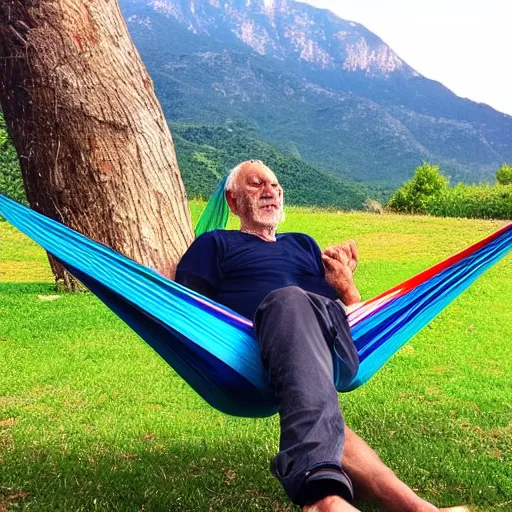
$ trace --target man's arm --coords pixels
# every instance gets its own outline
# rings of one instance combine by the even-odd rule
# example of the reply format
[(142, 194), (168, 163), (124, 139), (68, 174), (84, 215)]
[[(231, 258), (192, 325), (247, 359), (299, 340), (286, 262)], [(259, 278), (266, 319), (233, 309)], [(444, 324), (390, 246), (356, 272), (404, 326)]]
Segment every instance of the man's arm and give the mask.
[(355, 284), (353, 275), (357, 267), (358, 259), (358, 253), (355, 241), (351, 240), (345, 243), (334, 245), (327, 248), (322, 255), (322, 260), (325, 270), (325, 277), (330, 286), (335, 290), (339, 298), (346, 306), (350, 306), (361, 301), (361, 296)]

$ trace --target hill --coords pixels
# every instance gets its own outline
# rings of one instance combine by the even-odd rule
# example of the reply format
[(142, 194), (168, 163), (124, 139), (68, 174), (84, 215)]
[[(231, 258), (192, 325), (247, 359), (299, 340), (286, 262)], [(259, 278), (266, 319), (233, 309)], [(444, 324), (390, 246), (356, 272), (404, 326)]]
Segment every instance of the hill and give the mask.
[(225, 125), (193, 125), (175, 124), (171, 125), (181, 173), (189, 196), (208, 198), (211, 194), (224, 174), (240, 162), (249, 159), (260, 159), (275, 171), (285, 191), (285, 199), (288, 204), (327, 207), (342, 209), (361, 209), (366, 198), (384, 199), (387, 191), (362, 185), (339, 177), (308, 164), (301, 159), (284, 154), (271, 145), (255, 138), (255, 129), (235, 123), (229, 123)]
[[(225, 125), (196, 125), (174, 124), (171, 127), (181, 174), (189, 197), (208, 199), (224, 174), (240, 162), (249, 159), (261, 159), (274, 169), (285, 189), (285, 196), (287, 204), (327, 207), (341, 209), (361, 209), (366, 198), (370, 198), (385, 201), (391, 192), (382, 188), (365, 186), (318, 169), (300, 159), (284, 154), (271, 145), (254, 137), (255, 130), (248, 126), (237, 123), (229, 123)], [(25, 202), (25, 197), (20, 170), (16, 152), (8, 138), (3, 117), (0, 111), (0, 193), (5, 194), (18, 201)]]

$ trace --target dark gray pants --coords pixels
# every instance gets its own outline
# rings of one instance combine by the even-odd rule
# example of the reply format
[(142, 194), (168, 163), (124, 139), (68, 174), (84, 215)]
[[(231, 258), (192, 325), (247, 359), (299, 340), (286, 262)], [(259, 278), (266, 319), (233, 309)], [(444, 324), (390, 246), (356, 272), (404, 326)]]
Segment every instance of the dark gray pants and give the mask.
[(359, 362), (345, 315), (339, 302), (306, 291), (293, 286), (277, 290), (269, 294), (261, 303), (254, 317), (255, 331), (259, 342), (263, 364), (280, 403), (280, 450), (272, 463), (272, 471), (292, 501), (301, 506), (312, 503), (328, 495), (339, 495), (348, 500), (353, 497), (351, 481), (340, 466), (344, 441), (344, 422), (339, 406), (337, 392), (333, 382), (336, 377), (348, 383), (356, 374)]

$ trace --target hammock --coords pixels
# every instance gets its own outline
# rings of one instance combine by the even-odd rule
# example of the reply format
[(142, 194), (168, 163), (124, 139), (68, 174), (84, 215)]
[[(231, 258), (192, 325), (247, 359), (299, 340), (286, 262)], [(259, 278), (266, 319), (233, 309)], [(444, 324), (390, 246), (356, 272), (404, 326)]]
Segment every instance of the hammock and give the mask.
[[(173, 282), (103, 245), (95, 242), (65, 226), (0, 195), (0, 214), (53, 255), (168, 362), (182, 378), (212, 406), (227, 414), (251, 417), (269, 416), (277, 412), (278, 405), (260, 360), (257, 342), (254, 337), (251, 322), (233, 311)], [(334, 375), (338, 391), (350, 391), (365, 383), (409, 339), (433, 318), (480, 275), (509, 252), (512, 247), (512, 222), (481, 241), (397, 286), (359, 305), (349, 313), (348, 319), (360, 359), (360, 368), (352, 382), (342, 387), (342, 376)]]
[(221, 181), (212, 195), (209, 200), (197, 223), (194, 231), (196, 238), (205, 232), (217, 229), (225, 229), (229, 215), (229, 208), (225, 194), (225, 187), (227, 182), (228, 176), (225, 176)]

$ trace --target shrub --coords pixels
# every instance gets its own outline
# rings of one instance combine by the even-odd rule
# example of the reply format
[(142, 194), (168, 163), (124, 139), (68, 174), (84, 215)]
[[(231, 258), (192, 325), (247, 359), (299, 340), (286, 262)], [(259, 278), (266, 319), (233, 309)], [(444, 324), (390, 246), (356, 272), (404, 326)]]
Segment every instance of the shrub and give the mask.
[(496, 174), (496, 180), (498, 184), (503, 185), (512, 185), (512, 166), (505, 163), (498, 169), (498, 170)]
[(387, 205), (389, 208), (399, 212), (414, 213), (427, 213), (427, 205), (430, 199), (438, 195), (447, 187), (448, 179), (439, 172), (439, 167), (425, 162), (425, 163), (417, 168), (413, 177), (402, 185), (391, 198)]

